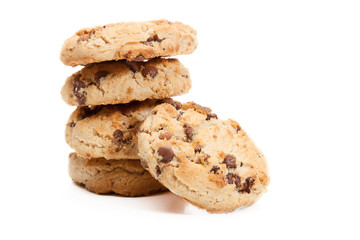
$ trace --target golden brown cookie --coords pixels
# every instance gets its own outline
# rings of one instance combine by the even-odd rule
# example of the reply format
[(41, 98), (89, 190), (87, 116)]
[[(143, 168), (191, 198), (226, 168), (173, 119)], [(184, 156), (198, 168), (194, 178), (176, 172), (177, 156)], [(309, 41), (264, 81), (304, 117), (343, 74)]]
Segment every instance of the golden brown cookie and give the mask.
[(61, 51), (60, 59), (66, 65), (74, 66), (100, 62), (125, 59), (129, 61), (140, 61), (157, 57), (171, 56), (183, 54), (190, 54), (196, 49), (197, 45), (196, 31), (189, 26), (178, 22), (172, 22), (165, 20), (156, 20), (158, 21), (134, 22), (125, 22), (89, 28), (85, 28), (79, 31), (74, 35), (65, 41)]
[(188, 70), (176, 59), (163, 59), (157, 58), (144, 62), (114, 61), (88, 65), (68, 78), (63, 87), (61, 93), (65, 102), (73, 106), (98, 105), (128, 103), (135, 100), (142, 101), (148, 99), (161, 99), (183, 94), (188, 92), (191, 87), (191, 82)]
[(134, 197), (137, 196), (149, 195), (149, 194), (167, 191), (168, 190), (164, 187), (149, 174), (141, 165), (139, 160), (108, 160), (101, 158), (87, 160), (78, 156), (75, 152), (69, 155), (69, 174), (73, 181), (83, 185), (90, 191), (101, 194), (110, 193), (116, 193), (121, 195)]
[(136, 101), (126, 104), (78, 107), (71, 115), (66, 125), (65, 136), (66, 141), (77, 153), (80, 156), (87, 159), (94, 158), (117, 159), (139, 159), (137, 145), (137, 133), (140, 125), (151, 112), (151, 111), (157, 104), (165, 102), (176, 103), (171, 99), (163, 99), (161, 100), (148, 100), (140, 102)]
[(138, 136), (138, 143), (139, 155), (146, 163), (151, 174), (172, 192), (198, 207), (205, 209), (209, 212), (218, 213), (232, 211), (239, 207), (252, 205), (266, 190), (269, 180), (267, 164), (263, 153), (258, 149), (238, 123), (232, 120), (223, 121), (218, 119), (216, 115), (209, 109), (193, 103), (180, 104), (176, 106), (164, 103), (155, 107), (141, 126)]

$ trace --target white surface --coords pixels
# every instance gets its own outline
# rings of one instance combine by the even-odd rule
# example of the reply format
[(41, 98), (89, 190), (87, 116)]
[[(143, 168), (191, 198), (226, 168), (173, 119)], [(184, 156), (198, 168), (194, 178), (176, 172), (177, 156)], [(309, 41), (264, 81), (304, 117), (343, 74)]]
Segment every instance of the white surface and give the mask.
[[(209, 238), (238, 239), (359, 239), (359, 206), (360, 130), (359, 95), (360, 65), (360, 5), (357, 1), (203, 1), (136, 1), (43, 1), (2, 1), (1, 6), (1, 45), (1, 158), (0, 239), (132, 239), (139, 237), (152, 239)], [(125, 21), (162, 19), (182, 21), (198, 30), (199, 47), (193, 55), (179, 57), (185, 66), (189, 68), (193, 82), (191, 93), (176, 99), (184, 101), (191, 100), (210, 107), (223, 119), (230, 118), (236, 119), (267, 156), (271, 173), (271, 183), (267, 193), (253, 206), (229, 214), (211, 215), (190, 205), (170, 193), (141, 198), (128, 198), (94, 195), (73, 184), (67, 174), (67, 155), (71, 150), (64, 141), (64, 127), (69, 114), (74, 110), (62, 101), (59, 93), (64, 80), (79, 68), (66, 67), (58, 60), (62, 42), (82, 27)]]

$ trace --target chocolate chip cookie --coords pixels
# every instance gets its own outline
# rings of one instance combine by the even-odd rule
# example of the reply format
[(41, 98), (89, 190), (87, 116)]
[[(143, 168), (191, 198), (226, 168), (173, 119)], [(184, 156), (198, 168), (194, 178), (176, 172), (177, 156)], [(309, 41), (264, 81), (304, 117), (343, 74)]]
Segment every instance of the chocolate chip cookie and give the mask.
[(141, 61), (161, 56), (171, 56), (183, 54), (190, 54), (197, 48), (197, 42), (196, 31), (189, 26), (178, 22), (172, 22), (165, 20), (156, 20), (158, 21), (136, 22), (125, 22), (89, 28), (85, 28), (79, 31), (74, 35), (65, 41), (61, 51), (60, 59), (66, 65), (74, 66), (79, 65), (84, 65), (92, 63), (125, 59), (129, 61)]
[(210, 109), (191, 102), (181, 105), (180, 103), (171, 105), (166, 103), (156, 106), (141, 126), (138, 135), (138, 143), (139, 155), (146, 164), (148, 171), (167, 188), (177, 195), (182, 197), (197, 207), (205, 209), (209, 212), (213, 213), (230, 212), (241, 206), (248, 206), (254, 203), (266, 190), (269, 180), (267, 165), (264, 155), (255, 145), (237, 122), (229, 119), (225, 121), (218, 119), (216, 114), (212, 113)]
[(176, 59), (163, 59), (157, 58), (144, 62), (115, 61), (100, 63), (90, 64), (74, 74), (67, 79), (61, 91), (62, 96), (65, 102), (73, 106), (98, 105), (126, 103), (136, 100), (142, 101), (146, 99), (161, 99), (183, 94), (188, 92), (191, 87), (191, 82), (188, 70)]
[(73, 181), (85, 186), (88, 190), (99, 194), (112, 193), (116, 193), (121, 195), (134, 197), (135, 196), (141, 196), (166, 191), (168, 190), (164, 187), (149, 174), (141, 165), (140, 160), (107, 160), (103, 158), (93, 159), (87, 160), (78, 156), (75, 152), (69, 155), (69, 174)]
[(150, 114), (152, 109), (158, 104), (159, 100), (149, 100), (141, 102), (132, 102), (128, 104), (109, 105), (85, 107), (78, 107), (71, 115), (66, 125), (65, 136), (66, 142), (82, 157), (88, 159), (92, 158), (119, 159), (139, 159), (136, 141), (136, 133), (141, 122)]

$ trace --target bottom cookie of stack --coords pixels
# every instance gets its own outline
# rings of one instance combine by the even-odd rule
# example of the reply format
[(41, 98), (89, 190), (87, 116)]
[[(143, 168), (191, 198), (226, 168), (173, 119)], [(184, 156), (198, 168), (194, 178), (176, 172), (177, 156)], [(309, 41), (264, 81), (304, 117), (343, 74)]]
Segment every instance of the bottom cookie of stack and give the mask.
[(69, 174), (73, 181), (84, 186), (88, 190), (99, 194), (112, 193), (116, 193), (125, 196), (132, 196), (130, 197), (149, 195), (155, 193), (167, 191), (167, 189), (151, 176), (141, 165), (140, 160), (107, 160), (103, 158), (92, 159), (88, 160), (80, 157), (75, 153), (71, 153), (69, 156)]

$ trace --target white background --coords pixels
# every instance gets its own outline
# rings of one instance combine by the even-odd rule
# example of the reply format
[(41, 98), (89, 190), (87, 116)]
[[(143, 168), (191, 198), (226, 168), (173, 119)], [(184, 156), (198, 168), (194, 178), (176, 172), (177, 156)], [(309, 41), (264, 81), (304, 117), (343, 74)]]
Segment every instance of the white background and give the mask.
[[(331, 239), (359, 239), (359, 209), (360, 87), (360, 1), (194, 1), (104, 1), (21, 1), (2, 1), (0, 5), (1, 113), (0, 234), (0, 239), (163, 239), (213, 239)], [(61, 99), (60, 90), (66, 78), (80, 68), (65, 67), (58, 58), (63, 41), (81, 28), (116, 22), (162, 19), (185, 22), (198, 30), (199, 47), (192, 55), (178, 57), (191, 73), (193, 87), (190, 93), (177, 99), (183, 101), (191, 100), (210, 107), (223, 119), (236, 119), (267, 156), (270, 169), (271, 182), (267, 193), (253, 206), (227, 214), (211, 215), (190, 205), (171, 193), (141, 198), (129, 198), (95, 195), (73, 184), (67, 174), (67, 156), (71, 150), (65, 143), (64, 130), (67, 119), (74, 108), (66, 105)]]

